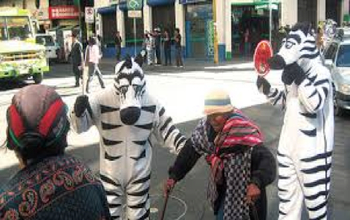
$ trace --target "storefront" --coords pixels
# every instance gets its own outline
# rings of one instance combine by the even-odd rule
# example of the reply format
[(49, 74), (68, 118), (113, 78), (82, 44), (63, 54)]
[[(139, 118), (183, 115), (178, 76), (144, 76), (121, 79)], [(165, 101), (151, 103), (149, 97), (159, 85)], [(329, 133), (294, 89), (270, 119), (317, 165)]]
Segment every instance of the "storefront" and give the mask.
[(196, 58), (212, 58), (214, 54), (213, 33), (213, 16), (212, 3), (211, 1), (195, 0), (183, 0), (179, 3), (184, 4), (185, 10), (185, 19), (186, 41), (186, 56)]
[(100, 17), (101, 21), (101, 30), (103, 38), (103, 44), (108, 47), (114, 47), (114, 42), (115, 34), (117, 30), (116, 10), (116, 5), (112, 5), (108, 7), (98, 8), (97, 13), (101, 15)]
[[(269, 40), (270, 28), (270, 18), (269, 1), (263, 1), (237, 2), (232, 4), (231, 9), (231, 37), (232, 55), (235, 56), (242, 56), (242, 55), (251, 57), (254, 53), (254, 49), (259, 41), (264, 40)], [(277, 1), (273, 1), (271, 5), (272, 16), (271, 21), (272, 24), (271, 29), (271, 33), (274, 37), (274, 33), (278, 32), (279, 25), (280, 11), (280, 5)], [(245, 40), (249, 44), (246, 44), (247, 48), (245, 50)], [(275, 39), (273, 36), (271, 40)]]
[[(152, 27), (154, 28), (158, 27), (159, 28), (163, 31), (163, 30), (168, 29), (170, 34), (173, 35), (175, 26), (175, 9), (174, 4), (175, 0), (147, 0), (147, 4), (151, 7), (152, 7)], [(166, 19), (164, 19), (164, 15), (166, 15)]]
[(72, 26), (79, 25), (79, 12), (78, 7), (74, 6), (53, 6), (49, 7), (49, 18), (52, 22), (52, 26), (54, 27), (59, 26)]

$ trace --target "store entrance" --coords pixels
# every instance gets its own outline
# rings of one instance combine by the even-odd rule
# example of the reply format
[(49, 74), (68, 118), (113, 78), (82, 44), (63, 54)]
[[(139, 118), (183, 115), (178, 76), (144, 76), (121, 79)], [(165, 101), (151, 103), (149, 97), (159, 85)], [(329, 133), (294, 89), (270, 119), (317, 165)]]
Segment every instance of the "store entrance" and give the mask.
[(194, 4), (192, 5), (187, 5), (186, 16), (186, 53), (188, 57), (199, 58), (207, 58), (213, 56), (213, 40), (211, 32), (212, 32), (212, 9), (211, 4)]
[[(268, 5), (233, 5), (231, 11), (232, 21), (231, 25), (232, 31), (232, 36), (231, 40), (232, 44), (232, 55), (240, 57), (250, 57), (253, 55), (256, 45), (262, 40), (269, 40), (269, 21), (270, 21)], [(272, 6), (272, 35), (278, 31), (279, 24), (278, 23), (279, 18), (278, 10), (279, 6), (277, 4)]]

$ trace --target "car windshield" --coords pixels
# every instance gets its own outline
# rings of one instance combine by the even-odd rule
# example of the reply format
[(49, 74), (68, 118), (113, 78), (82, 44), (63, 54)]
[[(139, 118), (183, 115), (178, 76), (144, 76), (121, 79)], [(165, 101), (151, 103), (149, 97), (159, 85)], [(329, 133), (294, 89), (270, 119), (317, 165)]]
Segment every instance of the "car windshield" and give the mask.
[(350, 45), (341, 45), (339, 49), (338, 55), (336, 63), (337, 68), (338, 67), (350, 67)]
[(55, 44), (55, 42), (54, 42), (52, 37), (50, 36), (36, 36), (36, 43), (41, 44), (45, 46), (54, 46)]
[(28, 38), (32, 38), (33, 37), (33, 33), (31, 29), (29, 18), (25, 16), (19, 16), (11, 17), (1, 16), (0, 19), (0, 40), (24, 40)]

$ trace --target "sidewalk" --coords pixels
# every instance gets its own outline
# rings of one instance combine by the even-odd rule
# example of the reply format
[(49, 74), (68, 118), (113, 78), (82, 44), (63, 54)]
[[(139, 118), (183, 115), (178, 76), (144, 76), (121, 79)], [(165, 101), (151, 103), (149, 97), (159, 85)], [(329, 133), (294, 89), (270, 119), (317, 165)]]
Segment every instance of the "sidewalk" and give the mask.
[[(149, 66), (146, 64), (142, 65), (145, 71), (164, 72), (164, 71), (171, 72), (179, 72), (196, 71), (205, 70), (209, 68), (211, 72), (212, 71), (225, 70), (225, 71), (229, 70), (233, 70), (235, 69), (227, 69), (232, 65), (248, 63), (254, 62), (252, 58), (241, 58), (235, 57), (229, 61), (224, 61), (217, 64), (216, 65), (212, 59), (206, 59), (188, 58), (184, 59), (184, 67), (180, 68), (175, 66), (175, 60), (172, 64), (172, 66), (156, 65)], [(103, 69), (109, 68), (116, 65), (116, 60), (113, 58), (102, 58), (100, 62), (100, 68)], [(246, 69), (253, 70), (253, 65)]]

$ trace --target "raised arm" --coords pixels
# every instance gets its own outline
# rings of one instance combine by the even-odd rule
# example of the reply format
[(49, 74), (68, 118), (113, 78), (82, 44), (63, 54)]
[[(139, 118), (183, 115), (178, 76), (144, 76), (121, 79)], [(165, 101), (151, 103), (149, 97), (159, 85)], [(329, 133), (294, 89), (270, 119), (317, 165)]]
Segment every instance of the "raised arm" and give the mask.
[(156, 129), (157, 134), (156, 136), (160, 138), (164, 141), (164, 145), (172, 150), (170, 151), (172, 152), (179, 153), (181, 149), (184, 145), (186, 140), (185, 136), (182, 135), (179, 130), (173, 123), (171, 116), (167, 116), (165, 108), (159, 104), (158, 104), (157, 108), (157, 112)]
[(285, 90), (280, 90), (276, 88), (272, 88), (270, 83), (264, 78), (262, 77), (258, 77), (256, 84), (258, 88), (259, 92), (263, 93), (267, 98), (272, 105), (282, 105), (282, 107), (284, 107), (286, 99), (286, 97)]

